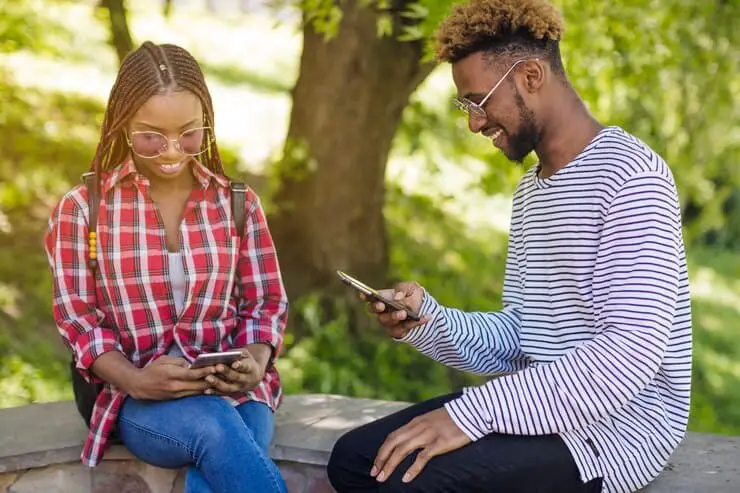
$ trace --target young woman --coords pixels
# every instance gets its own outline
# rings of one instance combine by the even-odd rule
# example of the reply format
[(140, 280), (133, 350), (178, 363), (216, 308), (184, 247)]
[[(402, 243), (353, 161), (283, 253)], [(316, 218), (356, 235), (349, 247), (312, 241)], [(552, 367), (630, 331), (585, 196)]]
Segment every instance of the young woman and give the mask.
[[(77, 370), (87, 382), (103, 385), (92, 409), (90, 432), (82, 452), (83, 464), (98, 465), (113, 431), (139, 459), (159, 467), (172, 468), (188, 467), (186, 492), (285, 492), (285, 483), (267, 453), (273, 430), (273, 412), (283, 396), (274, 361), (281, 347), (288, 305), (271, 236), (258, 198), (249, 188), (245, 192), (243, 238), (232, 214), (230, 182), (224, 174), (216, 142), (211, 97), (198, 63), (184, 48), (146, 42), (124, 60), (110, 94), (99, 143), (90, 168), (96, 177), (92, 195), (80, 184), (65, 195), (53, 211), (46, 237), (46, 249), (53, 277), (53, 313), (61, 334), (73, 354)], [(199, 354), (239, 348), (243, 357), (232, 364), (192, 369), (189, 365)]]

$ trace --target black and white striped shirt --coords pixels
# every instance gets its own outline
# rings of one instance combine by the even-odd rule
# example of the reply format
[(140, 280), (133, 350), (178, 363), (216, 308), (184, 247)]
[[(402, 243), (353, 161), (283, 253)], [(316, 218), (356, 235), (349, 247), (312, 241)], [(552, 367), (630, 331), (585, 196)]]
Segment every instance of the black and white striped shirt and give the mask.
[(689, 410), (692, 338), (689, 287), (681, 227), (681, 216), (674, 179), (666, 163), (644, 143), (617, 127), (604, 128), (576, 158), (550, 178), (540, 179), (534, 167), (524, 176), (515, 193), (504, 285), (503, 310), (495, 313), (467, 312), (441, 306), (427, 292), (420, 311), (433, 316), (430, 322), (410, 333), (404, 340), (432, 358), (456, 368), (486, 375), (507, 374), (482, 386), (466, 389), (463, 396), (445, 405), (453, 420), (473, 441), (491, 433), (531, 435), (559, 434), (572, 452), (584, 482), (603, 476), (605, 493), (634, 492), (657, 476), (686, 432)]

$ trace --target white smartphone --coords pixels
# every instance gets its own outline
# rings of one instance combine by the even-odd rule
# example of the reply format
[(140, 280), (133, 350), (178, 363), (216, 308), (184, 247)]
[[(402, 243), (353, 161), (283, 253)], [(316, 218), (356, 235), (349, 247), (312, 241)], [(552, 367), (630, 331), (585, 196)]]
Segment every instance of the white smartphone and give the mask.
[(337, 271), (337, 274), (344, 283), (352, 287), (359, 292), (364, 294), (368, 299), (384, 303), (386, 307), (386, 312), (393, 311), (405, 311), (409, 319), (416, 321), (422, 320), (420, 315), (398, 301), (387, 298), (383, 296), (376, 290), (368, 286), (360, 281), (341, 271)]
[(189, 367), (192, 369), (202, 368), (208, 366), (214, 366), (218, 364), (222, 364), (229, 366), (236, 361), (242, 358), (242, 352), (239, 350), (231, 350), (229, 351), (210, 353), (201, 353)]

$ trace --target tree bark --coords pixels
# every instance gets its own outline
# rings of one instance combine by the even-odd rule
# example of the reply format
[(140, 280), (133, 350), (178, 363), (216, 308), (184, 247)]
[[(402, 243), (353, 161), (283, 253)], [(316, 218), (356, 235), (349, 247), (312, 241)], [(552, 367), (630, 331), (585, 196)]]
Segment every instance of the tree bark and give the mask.
[(133, 51), (133, 43), (128, 24), (126, 7), (123, 0), (102, 0), (101, 5), (108, 10), (110, 33), (110, 44), (115, 50), (120, 64), (128, 53)]
[(386, 281), (388, 262), (388, 247), (383, 212), (385, 194), (384, 179), (387, 161), (395, 133), (411, 94), (430, 72), (433, 65), (420, 63), (423, 53), (422, 44), (417, 42), (401, 42), (392, 37), (377, 37), (377, 13), (370, 7), (362, 7), (357, 0), (342, 2), (343, 15), (338, 34), (328, 42), (307, 23), (303, 31), (303, 46), (299, 76), (292, 93), (293, 106), (283, 158), (278, 169), (279, 180), (274, 197), (274, 211), (270, 217), (270, 225), (276, 244), (289, 298), (296, 299), (307, 293), (332, 294), (346, 289), (337, 278), (335, 272), (339, 268), (373, 286), (382, 287)]

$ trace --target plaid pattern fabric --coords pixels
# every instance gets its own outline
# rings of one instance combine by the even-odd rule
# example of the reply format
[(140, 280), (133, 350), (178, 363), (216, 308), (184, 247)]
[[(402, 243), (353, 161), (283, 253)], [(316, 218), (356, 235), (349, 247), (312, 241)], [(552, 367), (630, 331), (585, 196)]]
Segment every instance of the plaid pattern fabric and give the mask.
[[(155, 204), (150, 200), (148, 180), (137, 172), (130, 159), (103, 178), (97, 232), (97, 257), (99, 266), (94, 277), (88, 266), (88, 206), (86, 188), (80, 184), (62, 198), (53, 211), (45, 239), (45, 246), (53, 278), (53, 314), (60, 333), (74, 355), (78, 370), (89, 381), (99, 381), (89, 370), (96, 358), (108, 351), (120, 351), (137, 367), (142, 368), (166, 353), (174, 343), (190, 361), (200, 353), (243, 347), (252, 343), (266, 343), (273, 347), (275, 356), (280, 352), (287, 316), (288, 304), (273, 243), (258, 197), (248, 188), (246, 196), (246, 221), (241, 244), (231, 213), (228, 180), (197, 163), (192, 166), (198, 183), (187, 204), (180, 229), (187, 294), (182, 312), (177, 315), (171, 288), (164, 227)], [(122, 391), (106, 383), (97, 399), (90, 424), (90, 431), (82, 451), (82, 462), (92, 467), (100, 462), (125, 396)], [(263, 402), (276, 409), (282, 397), (279, 374), (271, 363), (263, 380), (257, 388), (247, 394), (224, 397), (236, 405), (251, 399)]]

